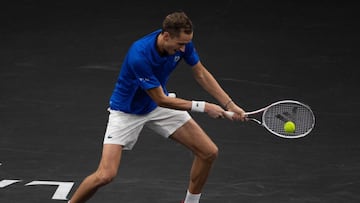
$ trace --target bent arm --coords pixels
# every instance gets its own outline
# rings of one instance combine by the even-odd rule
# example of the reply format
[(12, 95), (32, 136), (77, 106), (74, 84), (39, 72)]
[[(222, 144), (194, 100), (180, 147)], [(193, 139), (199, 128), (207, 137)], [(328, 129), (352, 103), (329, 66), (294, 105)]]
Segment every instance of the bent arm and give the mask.
[[(224, 110), (219, 106), (218, 105), (203, 101), (192, 101), (186, 100), (179, 98), (175, 98), (167, 96), (163, 93), (163, 90), (161, 86), (154, 88), (147, 90), (146, 90), (148, 94), (157, 104), (157, 105), (162, 107), (180, 110), (183, 110), (188, 111), (188, 110), (200, 112), (206, 112), (210, 117), (215, 118), (223, 117), (224, 115)], [(202, 104), (204, 106), (200, 107)], [(199, 105), (198, 107), (197, 104)]]
[[(194, 77), (199, 84), (211, 95), (218, 100), (219, 103), (224, 106), (227, 106), (227, 110), (230, 110), (238, 114), (233, 117), (233, 119), (238, 120), (244, 120), (244, 111), (233, 102), (227, 93), (223, 90), (219, 84), (215, 79), (210, 72), (208, 72), (204, 66), (199, 62), (193, 66), (193, 73)], [(191, 101), (179, 98), (169, 97), (165, 95), (161, 86), (147, 90), (148, 95), (157, 103), (157, 105), (162, 107), (180, 110), (193, 110), (193, 104), (196, 104), (196, 101)], [(218, 105), (211, 103), (207, 102), (203, 102), (205, 107), (200, 111), (206, 112), (209, 116), (214, 118), (223, 117), (225, 112), (223, 108)]]
[(165, 95), (161, 86), (147, 90), (147, 94), (157, 103), (157, 105), (162, 107), (180, 110), (191, 110), (192, 102), (190, 101), (179, 98), (169, 97)]
[(155, 101), (157, 105), (163, 107), (173, 109), (182, 110), (186, 111), (191, 110), (191, 101), (179, 98), (169, 97), (165, 95), (163, 90), (161, 86), (146, 90), (148, 91), (146, 91), (151, 98)]

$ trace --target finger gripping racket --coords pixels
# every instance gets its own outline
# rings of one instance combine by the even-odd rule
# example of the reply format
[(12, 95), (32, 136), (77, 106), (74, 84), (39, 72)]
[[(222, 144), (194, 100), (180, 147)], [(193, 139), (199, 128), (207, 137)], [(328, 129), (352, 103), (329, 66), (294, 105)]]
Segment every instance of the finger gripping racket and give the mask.
[[(271, 104), (266, 107), (260, 109), (255, 111), (247, 112), (245, 114), (248, 120), (252, 121), (264, 127), (273, 134), (283, 138), (298, 138), (303, 137), (307, 135), (311, 132), (314, 127), (315, 123), (315, 117), (313, 112), (310, 107), (298, 101), (290, 100), (283, 100)], [(287, 121), (291, 121), (296, 129), (290, 132), (285, 130), (284, 126)], [(228, 116), (232, 114), (232, 112), (227, 112)]]

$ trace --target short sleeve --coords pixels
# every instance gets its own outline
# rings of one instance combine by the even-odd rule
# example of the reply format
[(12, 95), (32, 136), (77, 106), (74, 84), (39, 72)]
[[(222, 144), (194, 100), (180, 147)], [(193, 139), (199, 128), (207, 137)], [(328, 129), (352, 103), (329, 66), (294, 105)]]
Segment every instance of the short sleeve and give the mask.
[(160, 83), (156, 76), (154, 74), (151, 67), (147, 63), (143, 61), (137, 60), (138, 61), (134, 63), (132, 69), (140, 87), (145, 90), (146, 90), (160, 86)]
[(188, 65), (192, 66), (198, 63), (200, 59), (198, 54), (195, 48), (193, 43), (191, 42), (187, 44), (185, 48), (184, 59)]

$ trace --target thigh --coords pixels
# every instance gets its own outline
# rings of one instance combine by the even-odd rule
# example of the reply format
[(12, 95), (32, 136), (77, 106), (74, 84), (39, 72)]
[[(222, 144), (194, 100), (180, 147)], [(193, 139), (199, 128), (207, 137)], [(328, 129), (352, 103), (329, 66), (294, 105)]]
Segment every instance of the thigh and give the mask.
[(187, 122), (181, 127), (175, 131), (171, 138), (176, 141), (182, 144), (191, 150), (197, 155), (202, 156), (200, 157), (205, 157), (210, 154), (217, 150), (217, 146), (216, 145), (211, 139), (196, 122), (192, 119), (191, 119)]
[(102, 172), (108, 176), (115, 176), (117, 173), (120, 163), (123, 148), (121, 145), (113, 144), (104, 144), (100, 163), (99, 165), (99, 169), (98, 171)]

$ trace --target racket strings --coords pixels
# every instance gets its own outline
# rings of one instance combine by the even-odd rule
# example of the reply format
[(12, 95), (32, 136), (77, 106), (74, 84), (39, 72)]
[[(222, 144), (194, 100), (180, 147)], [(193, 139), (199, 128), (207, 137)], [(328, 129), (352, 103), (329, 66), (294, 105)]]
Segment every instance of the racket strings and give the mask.
[[(292, 103), (281, 103), (271, 106), (264, 112), (263, 117), (263, 122), (264, 126), (268, 128), (271, 131), (281, 136), (288, 137), (299, 137), (307, 134), (311, 131), (313, 127), (315, 122), (313, 114), (310, 108), (306, 106), (296, 103)], [(284, 125), (287, 121), (291, 121), (295, 123), (295, 132), (285, 132)]]

